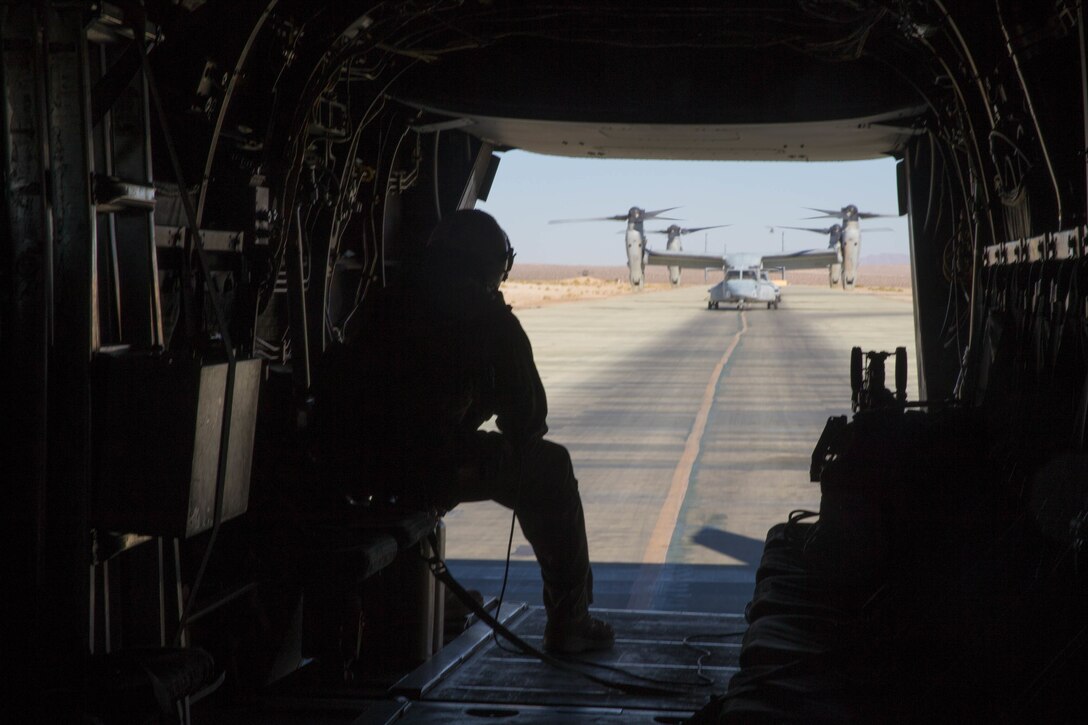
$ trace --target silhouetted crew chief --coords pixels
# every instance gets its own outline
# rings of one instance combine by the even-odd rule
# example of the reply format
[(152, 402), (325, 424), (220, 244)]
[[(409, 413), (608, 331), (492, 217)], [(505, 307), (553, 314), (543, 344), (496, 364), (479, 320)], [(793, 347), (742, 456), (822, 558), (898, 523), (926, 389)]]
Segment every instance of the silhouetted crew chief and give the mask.
[[(364, 308), (360, 335), (350, 344), (328, 356), (325, 376), (354, 381), (319, 399), (318, 418), (326, 420), (324, 435), (337, 449), (341, 473), (361, 464), (364, 479), (356, 493), (373, 494), (445, 512), (461, 502), (491, 499), (514, 510), (541, 567), (544, 603), (548, 619), (544, 641), (547, 650), (570, 653), (611, 647), (615, 639), (611, 626), (587, 613), (592, 597), (592, 579), (582, 505), (568, 450), (546, 439), (547, 401), (527, 335), (497, 289), (509, 272), (514, 255), (506, 234), (491, 216), (479, 210), (460, 210), (446, 217), (434, 230), (422, 255), (405, 266), (402, 281), (374, 293)], [(498, 432), (478, 430), (494, 414)]]

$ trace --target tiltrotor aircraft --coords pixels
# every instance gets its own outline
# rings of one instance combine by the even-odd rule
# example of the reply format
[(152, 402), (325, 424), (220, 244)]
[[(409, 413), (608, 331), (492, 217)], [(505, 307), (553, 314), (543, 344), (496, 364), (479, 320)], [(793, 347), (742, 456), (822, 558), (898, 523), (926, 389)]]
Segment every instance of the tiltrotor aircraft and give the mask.
[[(650, 230), (646, 233), (655, 234), (667, 234), (668, 236), (666, 245), (666, 249), (671, 252), (678, 252), (682, 251), (682, 246), (681, 237), (695, 232), (724, 227), (730, 225), (717, 225), (701, 227), (687, 228), (680, 227), (679, 225), (674, 224), (663, 230)], [(679, 285), (680, 279), (680, 267), (674, 266), (668, 266), (668, 272), (670, 281), (673, 286)]]
[(657, 219), (677, 221), (673, 218), (663, 217), (659, 215), (680, 207), (674, 207), (653, 211), (647, 211), (638, 207), (631, 207), (627, 213), (604, 217), (552, 220), (550, 224), (595, 221), (627, 221), (627, 226), (625, 236), (631, 285), (637, 289), (641, 289), (644, 285), (644, 276), (646, 245), (646, 239), (643, 227), (644, 220)]
[[(856, 205), (850, 204), (837, 211), (815, 208), (808, 209), (820, 212), (820, 216), (808, 218), (841, 218), (841, 226), (836, 224), (825, 229), (792, 227), (786, 227), (830, 235), (829, 246), (834, 249), (838, 237), (837, 244), (840, 256), (838, 261), (841, 266), (841, 282), (844, 289), (851, 290), (855, 287), (860, 257), (860, 244), (861, 240), (860, 219), (885, 218), (893, 217), (898, 215), (881, 214), (859, 211)], [(830, 282), (833, 287), (838, 281), (834, 263), (830, 270)]]
[(842, 251), (842, 225), (834, 224), (829, 227), (821, 228), (809, 227), (779, 226), (778, 229), (789, 229), (805, 231), (821, 234), (828, 235), (828, 249), (836, 252), (838, 260), (828, 266), (829, 276), (829, 284), (832, 288), (840, 284), (841, 278), (843, 256)]
[(835, 250), (806, 250), (784, 254), (761, 255), (753, 253), (735, 253), (721, 256), (674, 251), (658, 252), (647, 248), (645, 263), (679, 268), (718, 269), (723, 270), (723, 281), (709, 289), (708, 309), (717, 309), (721, 303), (737, 304), (737, 309), (743, 309), (751, 304), (766, 304), (768, 308), (777, 308), (780, 300), (780, 290), (769, 278), (767, 269), (807, 269), (825, 267), (838, 259)]

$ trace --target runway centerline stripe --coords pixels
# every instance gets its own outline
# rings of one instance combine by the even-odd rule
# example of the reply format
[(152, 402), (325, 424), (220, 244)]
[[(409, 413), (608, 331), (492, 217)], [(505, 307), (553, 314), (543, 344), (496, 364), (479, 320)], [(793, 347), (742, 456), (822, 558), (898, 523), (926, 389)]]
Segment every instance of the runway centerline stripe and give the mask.
[(701, 443), (723, 369), (748, 328), (746, 313), (741, 311), (742, 327), (733, 337), (711, 374), (704, 391), (701, 405), (686, 441), (684, 450), (674, 470), (669, 490), (642, 556), (642, 567), (628, 603), (628, 608), (644, 608), (650, 606), (653, 593), (653, 586), (666, 559), (668, 551), (678, 520), (681, 507), (687, 492), (691, 474), (701, 448)]

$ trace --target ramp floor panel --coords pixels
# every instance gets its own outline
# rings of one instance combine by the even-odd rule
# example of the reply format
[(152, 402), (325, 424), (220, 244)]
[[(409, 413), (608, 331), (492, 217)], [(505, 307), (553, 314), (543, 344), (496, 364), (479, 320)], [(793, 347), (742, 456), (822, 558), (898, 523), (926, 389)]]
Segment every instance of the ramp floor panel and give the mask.
[[(740, 644), (747, 625), (742, 615), (622, 610), (593, 610), (612, 624), (617, 636), (613, 650), (564, 658), (569, 662), (601, 679), (674, 688), (676, 695), (629, 694), (555, 668), (517, 650), (503, 639), (500, 646), (490, 637), (422, 694), (423, 702), (470, 703), (481, 705), (517, 705), (553, 707), (595, 709), (595, 715), (603, 715), (610, 707), (627, 713), (629, 719), (633, 712), (694, 712), (714, 694), (724, 692), (730, 679), (739, 669)], [(520, 637), (538, 648), (542, 645), (545, 616), (542, 607), (527, 607), (507, 621), (507, 626)]]
[(397, 725), (464, 725), (468, 723), (496, 720), (517, 725), (554, 725), (559, 722), (568, 725), (680, 725), (687, 719), (687, 714), (674, 711), (659, 711), (624, 708), (581, 708), (558, 706), (494, 705), (474, 703), (449, 703), (415, 702), (407, 704), (396, 720)]

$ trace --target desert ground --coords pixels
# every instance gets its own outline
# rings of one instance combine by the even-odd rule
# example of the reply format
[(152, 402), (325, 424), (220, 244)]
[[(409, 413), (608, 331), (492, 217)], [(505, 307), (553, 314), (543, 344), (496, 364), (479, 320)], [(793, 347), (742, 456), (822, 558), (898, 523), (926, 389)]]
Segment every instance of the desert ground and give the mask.
[[(635, 293), (628, 281), (628, 269), (624, 266), (598, 266), (517, 264), (502, 287), (505, 300), (515, 309), (530, 309), (549, 305)], [(910, 296), (912, 290), (909, 265), (866, 265), (862, 262), (857, 290), (881, 294)], [(774, 276), (776, 283), (803, 286), (828, 286), (828, 276), (825, 270), (805, 270), (788, 272), (784, 281)], [(684, 270), (681, 281), (682, 286), (708, 287), (720, 280), (720, 273), (708, 272), (706, 276), (696, 271)], [(667, 289), (669, 285), (666, 268), (649, 266), (646, 270), (646, 290)]]

